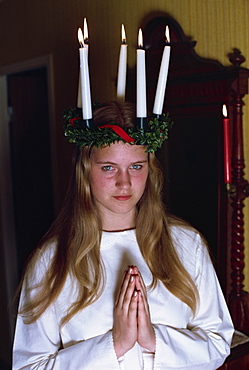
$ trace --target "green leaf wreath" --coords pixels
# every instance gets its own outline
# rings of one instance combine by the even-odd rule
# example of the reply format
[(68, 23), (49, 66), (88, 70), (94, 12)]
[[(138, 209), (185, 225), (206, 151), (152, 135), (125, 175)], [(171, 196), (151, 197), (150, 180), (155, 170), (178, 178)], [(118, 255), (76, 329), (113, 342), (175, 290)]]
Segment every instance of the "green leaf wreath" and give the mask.
[[(70, 143), (74, 143), (78, 146), (92, 146), (101, 147), (115, 142), (116, 141), (120, 141), (127, 142), (110, 128), (102, 128), (98, 127), (92, 128), (85, 127), (83, 119), (81, 117), (81, 109), (77, 108), (70, 108), (65, 111), (63, 116), (66, 120), (65, 127), (65, 135), (69, 140)], [(153, 153), (162, 146), (164, 140), (168, 138), (168, 134), (173, 124), (173, 123), (169, 116), (169, 112), (160, 116), (160, 119), (156, 118), (148, 118), (148, 127), (146, 130), (139, 128), (133, 129), (129, 128), (125, 130), (128, 135), (135, 140), (132, 144), (145, 145), (147, 152)], [(110, 124), (116, 125), (114, 122)]]

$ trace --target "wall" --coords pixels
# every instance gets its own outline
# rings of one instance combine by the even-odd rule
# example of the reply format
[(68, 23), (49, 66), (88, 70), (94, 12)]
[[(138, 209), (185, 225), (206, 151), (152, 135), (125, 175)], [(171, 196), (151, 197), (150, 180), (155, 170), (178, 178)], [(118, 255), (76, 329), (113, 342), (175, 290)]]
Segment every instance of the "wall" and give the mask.
[[(200, 56), (216, 59), (225, 65), (229, 64), (227, 55), (235, 47), (241, 50), (244, 56), (249, 56), (249, 27), (247, 21), (249, 6), (248, 0), (156, 0), (152, 1), (146, 0), (106, 1), (82, 0), (3, 0), (0, 4), (0, 69), (7, 65), (46, 55), (51, 54), (53, 59), (54, 107), (55, 115), (51, 129), (54, 154), (54, 170), (56, 205), (58, 210), (64, 194), (68, 176), (72, 148), (65, 140), (62, 133), (62, 111), (69, 106), (75, 106), (76, 102), (78, 73), (78, 53), (77, 28), (82, 25), (83, 17), (87, 17), (89, 29), (90, 43), (90, 60), (92, 83), (92, 99), (97, 98), (101, 101), (115, 99), (115, 83), (120, 40), (120, 31), (121, 23), (125, 24), (129, 48), (129, 65), (133, 67), (135, 60), (135, 52), (138, 28), (144, 24), (150, 12), (157, 16), (161, 12), (165, 12), (174, 17), (181, 25), (186, 35), (197, 41), (196, 51)], [(246, 178), (249, 179), (249, 127), (247, 123), (249, 118), (249, 96), (245, 100), (244, 130), (246, 166)], [(249, 199), (247, 199), (245, 210), (246, 277), (246, 287), (249, 291)], [(243, 66), (249, 68), (248, 59)]]

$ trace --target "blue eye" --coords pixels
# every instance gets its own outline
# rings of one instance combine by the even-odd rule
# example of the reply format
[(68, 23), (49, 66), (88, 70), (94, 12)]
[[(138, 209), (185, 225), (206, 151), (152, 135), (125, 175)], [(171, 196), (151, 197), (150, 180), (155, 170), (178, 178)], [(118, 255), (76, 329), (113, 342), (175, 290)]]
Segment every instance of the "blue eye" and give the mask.
[(141, 169), (142, 167), (142, 165), (137, 164), (133, 164), (135, 165), (132, 165), (132, 169), (137, 170)]
[(102, 169), (105, 171), (110, 171), (114, 168), (110, 165), (105, 165), (107, 166), (103, 166)]

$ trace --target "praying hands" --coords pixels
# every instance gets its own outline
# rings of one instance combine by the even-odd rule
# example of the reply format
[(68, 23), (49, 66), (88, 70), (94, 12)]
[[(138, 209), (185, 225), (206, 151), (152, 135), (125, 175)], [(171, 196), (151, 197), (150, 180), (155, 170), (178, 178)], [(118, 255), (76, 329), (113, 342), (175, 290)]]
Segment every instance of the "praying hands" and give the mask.
[(150, 318), (149, 305), (147, 299), (146, 287), (142, 278), (141, 274), (136, 266), (129, 266), (124, 273), (123, 279), (115, 304), (114, 311), (114, 315), (113, 338), (115, 351), (118, 358), (122, 356), (134, 346), (136, 342), (142, 347), (152, 352), (155, 352), (155, 333)]

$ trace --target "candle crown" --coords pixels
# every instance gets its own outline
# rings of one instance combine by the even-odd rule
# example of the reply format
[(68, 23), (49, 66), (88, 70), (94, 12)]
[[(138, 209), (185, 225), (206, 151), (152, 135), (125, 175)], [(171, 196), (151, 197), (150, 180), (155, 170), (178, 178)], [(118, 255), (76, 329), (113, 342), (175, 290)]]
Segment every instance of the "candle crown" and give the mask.
[[(84, 18), (84, 36), (81, 28), (78, 29), (78, 39), (81, 47), (79, 51), (80, 59), (80, 74), (79, 85), (81, 94), (78, 94), (78, 102), (82, 103), (82, 109), (70, 109), (65, 112), (64, 117), (67, 121), (65, 125), (65, 136), (73, 143), (80, 147), (85, 146), (92, 146), (101, 147), (121, 140), (133, 144), (142, 145), (146, 146), (146, 151), (153, 153), (162, 146), (163, 141), (168, 137), (168, 132), (173, 123), (169, 117), (169, 114), (162, 114), (162, 110), (169, 63), (169, 54), (170, 46), (165, 46), (161, 64), (158, 82), (153, 112), (153, 117), (147, 119), (146, 90), (146, 71), (145, 50), (138, 50), (143, 48), (143, 38), (142, 29), (140, 28), (138, 34), (137, 67), (137, 88), (136, 121), (133, 128), (124, 129), (114, 122), (104, 126), (96, 127), (92, 118), (92, 109), (88, 62), (87, 56), (88, 52), (88, 47), (87, 43), (88, 37), (88, 32), (86, 18)], [(121, 45), (120, 52), (117, 89), (117, 99), (124, 101), (125, 97), (127, 45)], [(124, 25), (122, 23), (121, 30), (121, 40), (122, 44), (126, 44), (126, 37)], [(169, 42), (169, 30), (167, 25), (165, 32), (166, 42)]]
[[(90, 128), (86, 126), (82, 117), (81, 109), (77, 108), (75, 109), (69, 108), (64, 113), (64, 117), (66, 121), (64, 128), (64, 132), (70, 143), (73, 143), (80, 147), (85, 146), (89, 146), (102, 147), (120, 141), (127, 143), (146, 146), (146, 151), (152, 153), (162, 146), (163, 142), (168, 138), (169, 131), (173, 124), (172, 120), (170, 118), (168, 112), (166, 115), (162, 115), (158, 118), (152, 117), (148, 119), (147, 129), (137, 128), (138, 127), (124, 129), (114, 122), (103, 126), (94, 126), (94, 120), (93, 122), (93, 126)], [(101, 105), (96, 106), (100, 107)]]

